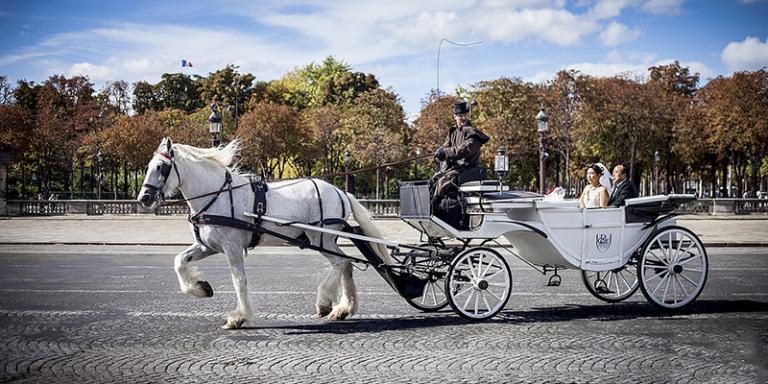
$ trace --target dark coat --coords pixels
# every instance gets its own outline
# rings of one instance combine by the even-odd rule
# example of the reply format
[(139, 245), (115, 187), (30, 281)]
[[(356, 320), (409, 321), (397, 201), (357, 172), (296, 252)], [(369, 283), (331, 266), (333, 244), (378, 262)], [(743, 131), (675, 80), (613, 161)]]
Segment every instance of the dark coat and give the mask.
[(469, 122), (466, 126), (458, 127), (454, 126), (449, 132), (446, 142), (441, 146), (444, 150), (447, 168), (441, 173), (439, 172), (433, 176), (432, 183), (435, 187), (434, 192), (435, 196), (445, 196), (449, 190), (454, 188), (456, 180), (461, 172), (475, 167), (479, 165), (480, 153), (481, 146), (491, 139)]
[(622, 206), (626, 204), (626, 200), (632, 198), (638, 197), (639, 194), (634, 184), (630, 179), (626, 179), (616, 186), (610, 195), (608, 201), (607, 206)]
[(460, 127), (455, 126), (450, 130), (446, 141), (441, 147), (444, 149), (449, 169), (464, 168), (471, 168), (476, 167), (479, 163), (481, 146), (491, 139), (481, 131), (473, 126), (470, 121), (467, 125)]

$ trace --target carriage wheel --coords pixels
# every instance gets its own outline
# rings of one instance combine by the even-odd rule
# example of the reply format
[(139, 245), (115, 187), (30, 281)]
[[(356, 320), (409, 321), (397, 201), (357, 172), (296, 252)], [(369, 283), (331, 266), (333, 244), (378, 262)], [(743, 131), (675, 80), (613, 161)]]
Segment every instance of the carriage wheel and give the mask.
[(659, 230), (652, 235), (644, 247), (638, 266), (638, 274), (641, 290), (648, 301), (658, 307), (665, 309), (675, 309), (684, 307), (694, 301), (702, 291), (708, 275), (708, 259), (706, 251), (699, 238), (689, 230), (681, 227), (671, 226)]
[(510, 268), (505, 259), (494, 250), (486, 248), (474, 248), (466, 251), (455, 258), (447, 275), (445, 285), (449, 304), (456, 313), (463, 318), (476, 321), (486, 320), (497, 314), (506, 304), (509, 299), (512, 287), (512, 276)]
[(450, 265), (446, 261), (439, 259), (430, 259), (422, 263), (423, 262), (419, 262), (419, 270), (413, 273), (421, 278), (425, 279), (427, 282), (422, 292), (421, 296), (410, 299), (406, 298), (406, 301), (413, 307), (425, 312), (434, 312), (444, 308), (448, 305), (448, 300), (445, 293), (445, 278)]
[(588, 291), (594, 296), (607, 302), (619, 302), (628, 298), (636, 292), (639, 286), (637, 270), (637, 262), (633, 259), (625, 265), (619, 268), (609, 271), (582, 271), (582, 279)]

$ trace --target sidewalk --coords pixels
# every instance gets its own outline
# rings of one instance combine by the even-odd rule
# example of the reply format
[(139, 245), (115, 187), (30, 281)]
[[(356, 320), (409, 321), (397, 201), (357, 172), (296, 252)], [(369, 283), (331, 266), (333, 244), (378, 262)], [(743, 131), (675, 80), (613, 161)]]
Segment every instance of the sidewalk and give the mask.
[[(136, 245), (190, 245), (195, 239), (184, 216), (120, 215), (91, 216), (79, 215), (68, 216), (0, 218), (0, 246), (11, 244), (25, 244)], [(687, 216), (678, 218), (678, 224), (695, 232), (707, 247), (768, 247), (768, 214), (759, 216), (731, 216), (727, 217), (699, 216)], [(419, 232), (398, 219), (380, 219), (374, 221), (383, 234), (385, 239), (401, 244), (420, 244)], [(341, 245), (349, 244), (348, 240), (340, 240)]]

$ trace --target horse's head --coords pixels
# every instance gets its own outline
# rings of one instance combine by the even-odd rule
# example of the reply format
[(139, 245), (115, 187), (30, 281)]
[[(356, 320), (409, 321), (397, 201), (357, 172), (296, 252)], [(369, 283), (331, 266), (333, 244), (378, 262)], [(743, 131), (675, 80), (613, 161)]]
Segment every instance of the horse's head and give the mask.
[[(171, 192), (178, 187), (181, 181), (178, 169), (175, 163), (175, 156), (173, 148), (173, 144), (170, 138), (164, 138), (148, 165), (145, 178), (137, 199), (144, 207), (153, 207), (167, 196), (170, 196)], [(175, 172), (175, 177), (171, 177), (173, 169)]]

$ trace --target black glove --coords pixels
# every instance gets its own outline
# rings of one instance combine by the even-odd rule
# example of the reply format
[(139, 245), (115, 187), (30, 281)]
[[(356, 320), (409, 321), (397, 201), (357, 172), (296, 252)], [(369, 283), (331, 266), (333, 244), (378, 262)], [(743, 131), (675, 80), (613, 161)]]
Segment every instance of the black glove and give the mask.
[(446, 157), (443, 146), (437, 149), (434, 155), (434, 157), (441, 161), (445, 161)]

